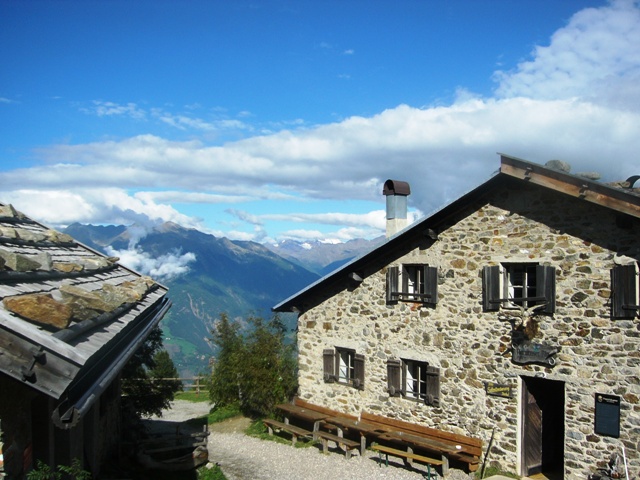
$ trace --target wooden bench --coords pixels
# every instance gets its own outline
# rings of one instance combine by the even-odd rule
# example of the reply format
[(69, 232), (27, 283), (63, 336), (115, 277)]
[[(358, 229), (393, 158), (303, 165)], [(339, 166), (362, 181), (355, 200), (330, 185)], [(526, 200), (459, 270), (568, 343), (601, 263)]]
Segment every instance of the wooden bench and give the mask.
[(361, 415), (361, 422), (379, 427), (379, 433), (376, 434), (378, 441), (392, 442), (406, 446), (408, 453), (413, 453), (414, 448), (440, 454), (442, 461), (441, 467), (444, 476), (448, 471), (450, 459), (467, 465), (470, 472), (478, 470), (482, 453), (482, 440), (436, 429), (400, 420), (364, 412)]
[(274, 435), (274, 430), (285, 431), (292, 435), (292, 446), (296, 446), (295, 445), (299, 437), (313, 437), (313, 432), (302, 428), (297, 426), (271, 419), (263, 419), (263, 424), (268, 427), (269, 435)]
[(328, 453), (328, 441), (332, 441), (345, 450), (345, 455), (348, 460), (351, 456), (351, 450), (359, 450), (360, 446), (360, 442), (344, 438), (344, 437), (336, 435), (332, 433), (324, 431), (319, 431), (315, 433), (316, 437), (322, 442), (323, 448), (323, 453)]
[[(382, 461), (382, 454), (385, 454), (385, 463), (388, 467), (388, 456), (391, 455), (402, 458), (405, 462), (409, 463), (413, 460), (427, 464), (427, 478), (431, 480), (432, 476), (431, 469), (431, 465), (437, 466), (441, 466), (445, 463), (441, 460), (435, 459), (409, 452), (389, 447), (375, 443), (371, 445), (371, 450), (378, 451), (381, 465)], [(437, 479), (437, 474), (434, 475)]]

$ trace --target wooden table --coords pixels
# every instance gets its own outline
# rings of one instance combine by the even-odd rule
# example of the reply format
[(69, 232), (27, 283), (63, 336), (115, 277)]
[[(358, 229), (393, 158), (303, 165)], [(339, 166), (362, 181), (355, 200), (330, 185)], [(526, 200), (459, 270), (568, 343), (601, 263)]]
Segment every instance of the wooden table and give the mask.
[(366, 449), (366, 439), (367, 435), (372, 436), (376, 436), (380, 433), (387, 431), (386, 428), (370, 424), (350, 418), (338, 416), (332, 416), (323, 420), (323, 422), (334, 426), (338, 429), (338, 435), (343, 436), (345, 431), (356, 431), (360, 434), (361, 444), (360, 450), (363, 457)]
[(295, 417), (305, 421), (313, 423), (314, 440), (316, 438), (315, 434), (319, 429), (320, 422), (326, 419), (330, 415), (313, 410), (288, 403), (276, 405), (276, 409), (282, 412), (286, 424), (290, 424), (290, 417)]

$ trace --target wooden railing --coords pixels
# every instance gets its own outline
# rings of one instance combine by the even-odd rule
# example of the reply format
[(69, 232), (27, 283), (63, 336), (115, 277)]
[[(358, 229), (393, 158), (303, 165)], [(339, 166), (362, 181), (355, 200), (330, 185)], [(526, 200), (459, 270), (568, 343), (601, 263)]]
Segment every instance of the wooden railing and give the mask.
[(207, 394), (207, 385), (205, 376), (195, 376), (197, 377), (179, 378), (162, 378), (142, 379), (138, 379), (141, 380), (154, 382), (157, 381), (174, 381), (178, 380), (182, 382), (183, 387), (183, 391), (195, 391), (196, 395), (202, 393)]

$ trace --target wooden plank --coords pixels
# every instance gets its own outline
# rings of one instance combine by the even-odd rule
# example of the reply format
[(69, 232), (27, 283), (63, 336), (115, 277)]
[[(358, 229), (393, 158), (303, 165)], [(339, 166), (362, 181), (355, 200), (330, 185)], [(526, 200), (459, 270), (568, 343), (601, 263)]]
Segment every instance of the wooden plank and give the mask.
[(442, 460), (435, 459), (421, 455), (377, 444), (371, 446), (371, 450), (379, 451), (403, 458), (408, 458), (430, 464), (436, 466), (440, 466), (446, 463)]
[(475, 455), (481, 455), (482, 449), (482, 440), (436, 429), (400, 420), (369, 413), (364, 411), (361, 415), (361, 420), (364, 422), (377, 423), (394, 427), (399, 430), (414, 432), (431, 437), (435, 439), (452, 443), (459, 445), (464, 449)]
[(311, 410), (312, 410), (334, 417), (343, 417), (348, 418), (353, 420), (357, 420), (359, 418), (357, 416), (344, 413), (321, 406), (313, 404), (297, 397), (294, 397), (294, 405)]
[(558, 172), (553, 172), (553, 175), (543, 170), (539, 166), (528, 169), (524, 165), (518, 165), (516, 160), (503, 156), (500, 171), (505, 174), (541, 186), (608, 208), (640, 218), (640, 198), (623, 190), (612, 187)]

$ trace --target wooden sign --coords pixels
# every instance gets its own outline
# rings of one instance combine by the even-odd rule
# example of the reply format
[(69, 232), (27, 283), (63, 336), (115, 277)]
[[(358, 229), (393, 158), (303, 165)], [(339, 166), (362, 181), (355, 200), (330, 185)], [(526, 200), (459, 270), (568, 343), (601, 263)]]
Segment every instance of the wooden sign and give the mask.
[(485, 385), (487, 395), (499, 397), (504, 398), (512, 398), (513, 396), (512, 392), (513, 388), (512, 386), (504, 384), (500, 384), (491, 382), (486, 382)]
[(524, 342), (519, 344), (513, 345), (513, 352), (512, 356), (513, 362), (520, 364), (537, 363), (541, 363), (550, 366), (554, 366), (556, 362), (555, 355), (559, 350), (557, 347), (530, 342)]

